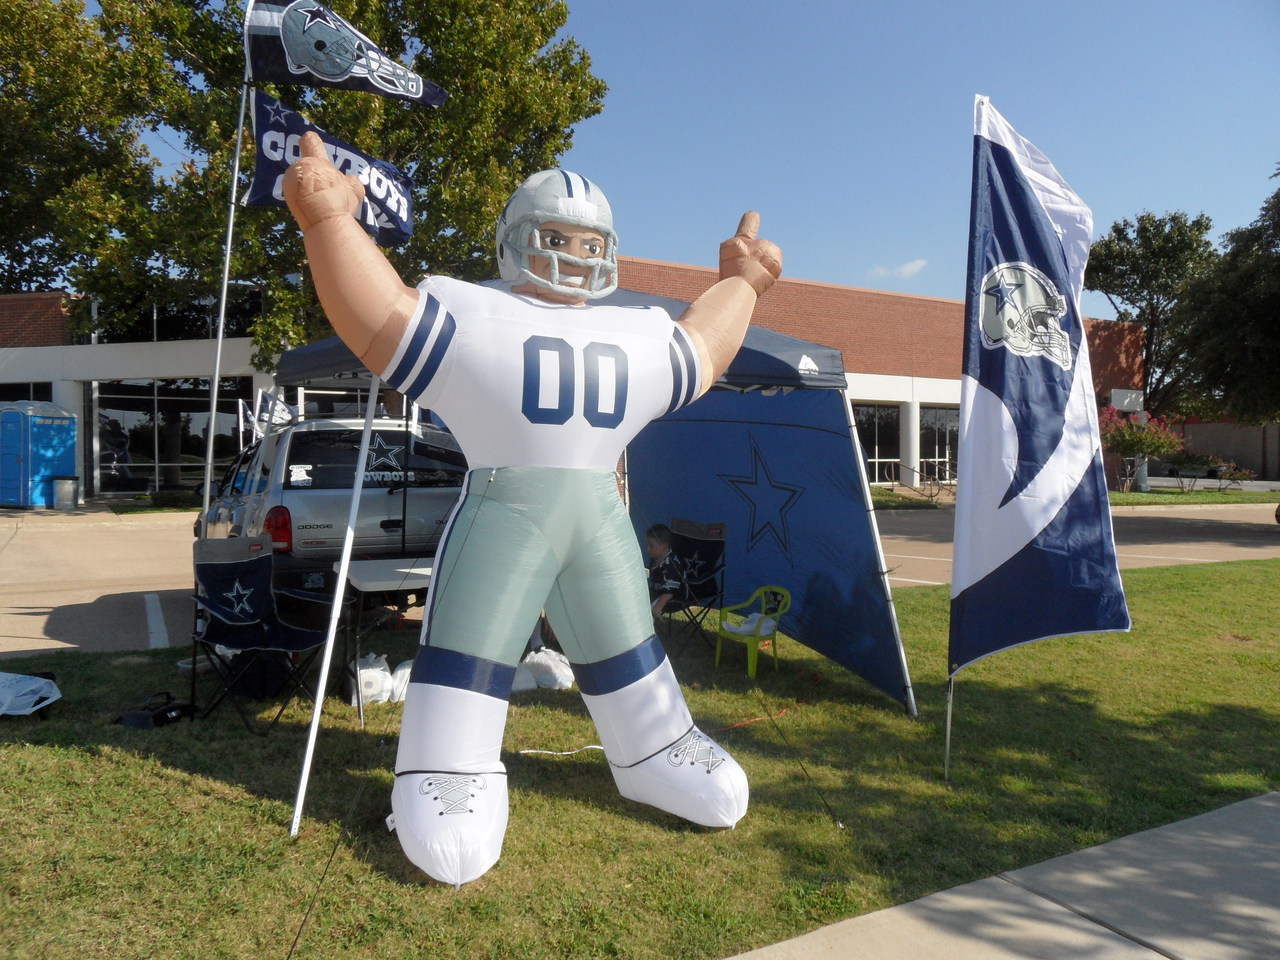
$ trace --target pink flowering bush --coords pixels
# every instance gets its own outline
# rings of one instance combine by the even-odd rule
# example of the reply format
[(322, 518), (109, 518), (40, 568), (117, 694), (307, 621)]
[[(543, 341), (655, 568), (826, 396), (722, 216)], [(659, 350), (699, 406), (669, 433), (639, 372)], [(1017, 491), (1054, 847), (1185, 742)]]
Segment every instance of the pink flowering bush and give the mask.
[(1120, 488), (1124, 493), (1130, 490), (1139, 468), (1149, 457), (1166, 458), (1185, 449), (1183, 439), (1169, 428), (1167, 422), (1160, 419), (1127, 414), (1108, 404), (1099, 410), (1099, 425), (1103, 449), (1117, 455), (1121, 460)]

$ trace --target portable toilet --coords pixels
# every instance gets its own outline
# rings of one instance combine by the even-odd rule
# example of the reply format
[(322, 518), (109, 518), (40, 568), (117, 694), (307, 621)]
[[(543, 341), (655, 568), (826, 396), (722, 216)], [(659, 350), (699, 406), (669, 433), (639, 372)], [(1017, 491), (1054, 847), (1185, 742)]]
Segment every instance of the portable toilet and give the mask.
[(0, 506), (40, 507), (52, 508), (57, 505), (55, 480), (75, 479), (76, 417), (51, 403), (39, 401), (0, 402)]

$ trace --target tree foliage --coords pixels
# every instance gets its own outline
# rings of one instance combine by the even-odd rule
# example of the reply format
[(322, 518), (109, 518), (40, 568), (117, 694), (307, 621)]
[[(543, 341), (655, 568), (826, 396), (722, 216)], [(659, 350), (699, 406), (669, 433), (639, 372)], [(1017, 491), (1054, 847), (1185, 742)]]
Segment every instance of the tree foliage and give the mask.
[(1228, 413), (1240, 420), (1259, 422), (1280, 420), (1280, 189), (1265, 200), (1259, 216), (1251, 225), (1226, 233), (1223, 254), (1215, 269), (1190, 288), (1181, 306), (1188, 331), (1188, 351), (1199, 388), (1219, 398)]
[[(246, 188), (254, 157), (248, 122), (236, 130), (243, 73), (242, 6), (218, 0), (100, 0), (101, 13), (85, 16), (81, 0), (34, 0), (3, 4), (0, 16), (0, 132), (19, 155), (0, 179), (0, 291), (66, 285), (102, 306), (99, 326), (127, 325), (157, 302), (214, 303), (220, 290), (237, 134), (244, 150), (236, 196)], [(508, 195), (526, 175), (553, 165), (572, 144), (573, 126), (601, 110), (606, 85), (590, 73), (589, 55), (571, 38), (557, 37), (568, 16), (563, 0), (325, 0), (384, 49), (450, 92), (439, 111), (360, 92), (265, 85), (261, 88), (302, 112), (311, 122), (364, 151), (400, 166), (414, 181), (415, 236), (388, 256), (408, 280), (429, 270), (472, 280), (493, 275), (492, 227)], [(300, 237), (286, 210), (242, 207), (237, 210), (230, 277), (261, 290), (261, 311), (253, 325), (259, 361), (327, 330), (306, 273)], [(152, 155), (158, 141), (176, 153), (178, 162)]]
[(1198, 401), (1185, 350), (1185, 316), (1176, 309), (1187, 288), (1214, 267), (1218, 254), (1209, 237), (1213, 222), (1203, 214), (1193, 218), (1181, 212), (1158, 216), (1145, 211), (1134, 220), (1117, 221), (1091, 248), (1085, 278), (1085, 288), (1104, 293), (1117, 310), (1119, 320), (1141, 323), (1144, 328), (1144, 404), (1154, 413), (1165, 417), (1189, 411)]

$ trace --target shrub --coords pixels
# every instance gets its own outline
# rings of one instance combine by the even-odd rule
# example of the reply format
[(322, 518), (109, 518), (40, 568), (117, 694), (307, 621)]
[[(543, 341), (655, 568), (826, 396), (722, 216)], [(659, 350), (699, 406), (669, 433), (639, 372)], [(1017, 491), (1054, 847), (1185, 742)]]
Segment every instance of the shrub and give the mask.
[(189, 508), (201, 506), (201, 499), (194, 491), (183, 488), (175, 488), (173, 489), (162, 489), (153, 493), (151, 498), (153, 506), (167, 508)]
[(1151, 457), (1166, 459), (1184, 449), (1183, 439), (1171, 430), (1165, 421), (1145, 415), (1131, 417), (1109, 404), (1099, 410), (1099, 427), (1103, 449), (1120, 457), (1122, 466), (1119, 488), (1124, 492), (1129, 491), (1140, 467)]

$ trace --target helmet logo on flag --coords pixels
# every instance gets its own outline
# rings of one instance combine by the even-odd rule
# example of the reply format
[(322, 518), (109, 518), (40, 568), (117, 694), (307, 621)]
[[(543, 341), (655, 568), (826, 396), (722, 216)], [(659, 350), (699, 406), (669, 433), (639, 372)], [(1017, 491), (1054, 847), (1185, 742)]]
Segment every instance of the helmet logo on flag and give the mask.
[(283, 11), (280, 23), (280, 36), (290, 68), (294, 73), (311, 73), (327, 81), (338, 82), (354, 76), (365, 79), (391, 94), (417, 97), (422, 91), (421, 79), (402, 65), (389, 59), (366, 37), (326, 7), (310, 0), (296, 0)]
[(981, 284), (982, 297), (980, 319), (983, 345), (989, 349), (1005, 348), (1017, 355), (1025, 357), (1043, 356), (1066, 371), (1072, 367), (1070, 344), (1061, 322), (1067, 311), (1066, 302), (1048, 276), (1029, 264), (1022, 262), (1007, 262), (999, 265), (987, 273)]

